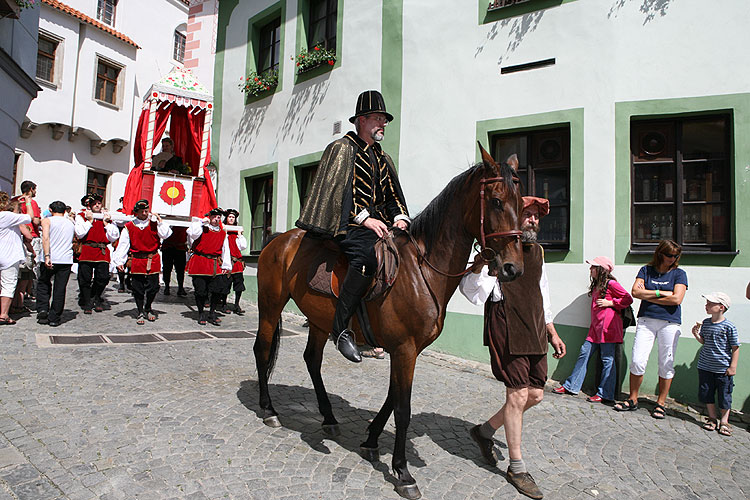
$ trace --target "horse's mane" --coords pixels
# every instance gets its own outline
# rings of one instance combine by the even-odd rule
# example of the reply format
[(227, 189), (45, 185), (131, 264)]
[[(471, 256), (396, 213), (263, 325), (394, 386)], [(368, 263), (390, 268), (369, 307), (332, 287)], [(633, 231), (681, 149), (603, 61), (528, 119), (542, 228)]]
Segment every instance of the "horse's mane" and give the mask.
[[(412, 220), (409, 230), (414, 237), (422, 241), (425, 246), (425, 253), (429, 255), (432, 245), (437, 243), (438, 231), (444, 218), (449, 212), (450, 206), (454, 203), (457, 196), (461, 194), (469, 180), (475, 175), (481, 176), (484, 165), (481, 161), (453, 178), (439, 194)], [(513, 178), (517, 175), (507, 163), (498, 163), (499, 175), (503, 177), (506, 185), (510, 190), (515, 189)], [(465, 233), (461, 224), (454, 224), (449, 234), (443, 234), (443, 243), (447, 237), (451, 242)], [(479, 195), (478, 189), (475, 196)]]

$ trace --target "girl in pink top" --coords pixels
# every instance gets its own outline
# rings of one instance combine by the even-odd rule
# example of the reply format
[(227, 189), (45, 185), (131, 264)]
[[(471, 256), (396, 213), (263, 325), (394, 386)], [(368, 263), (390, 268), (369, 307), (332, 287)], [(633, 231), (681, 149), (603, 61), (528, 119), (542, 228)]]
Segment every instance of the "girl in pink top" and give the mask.
[(588, 295), (592, 297), (591, 306), (591, 322), (588, 334), (579, 355), (572, 373), (562, 385), (552, 391), (558, 394), (577, 394), (580, 390), (586, 374), (588, 361), (593, 351), (600, 349), (603, 368), (596, 395), (586, 398), (591, 402), (612, 401), (614, 398), (616, 371), (614, 367), (615, 345), (623, 343), (623, 326), (619, 312), (632, 304), (633, 298), (617, 281), (612, 275), (614, 265), (609, 258), (600, 256), (586, 262), (590, 267), (591, 282)]

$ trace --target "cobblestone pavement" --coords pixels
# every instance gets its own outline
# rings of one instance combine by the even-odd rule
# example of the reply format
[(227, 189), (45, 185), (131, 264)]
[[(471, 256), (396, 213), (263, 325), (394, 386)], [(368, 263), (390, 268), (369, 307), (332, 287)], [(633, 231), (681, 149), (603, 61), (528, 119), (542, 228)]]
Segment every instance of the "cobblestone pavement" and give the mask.
[[(158, 296), (159, 321), (138, 328), (132, 318), (133, 298), (109, 291), (112, 310), (90, 316), (66, 310), (63, 324), (56, 329), (36, 324), (31, 317), (22, 318), (16, 326), (0, 326), (0, 499), (294, 499), (368, 499), (397, 498), (389, 471), (394, 434), (392, 419), (381, 438), (381, 460), (373, 465), (357, 455), (367, 424), (385, 399), (389, 362), (369, 359), (358, 365), (348, 363), (328, 344), (322, 372), (343, 434), (333, 440), (322, 433), (314, 392), (301, 357), (306, 338), (299, 317), (287, 316), (280, 354), (270, 391), (284, 427), (275, 429), (264, 426), (257, 414), (257, 387), (251, 338), (238, 338), (88, 346), (49, 345), (48, 335), (144, 333), (186, 331), (255, 331), (258, 316), (248, 303), (246, 316), (226, 315), (223, 327), (197, 327), (188, 299)], [(729, 439), (700, 429), (696, 414), (673, 406), (666, 421), (653, 420), (645, 409), (621, 415), (605, 405), (587, 403), (584, 395), (572, 397), (547, 394), (544, 401), (527, 413), (523, 444), (527, 465), (549, 499), (634, 498), (750, 498), (750, 433), (737, 426)], [(503, 479), (508, 460), (503, 435), (497, 434), (498, 468), (484, 465), (467, 429), (485, 419), (502, 404), (503, 389), (483, 365), (429, 352), (420, 357), (416, 371), (407, 457), (425, 499), (523, 498)], [(71, 283), (68, 296), (68, 309), (73, 309), (75, 288)]]

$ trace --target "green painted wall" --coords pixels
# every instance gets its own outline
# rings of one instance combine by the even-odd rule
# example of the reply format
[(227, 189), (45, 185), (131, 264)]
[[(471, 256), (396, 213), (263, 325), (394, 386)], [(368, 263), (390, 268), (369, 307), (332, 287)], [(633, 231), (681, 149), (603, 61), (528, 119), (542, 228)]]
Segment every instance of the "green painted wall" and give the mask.
[(385, 100), (387, 111), (394, 116), (394, 121), (388, 124), (384, 139), (381, 144), (383, 148), (393, 159), (397, 169), (399, 168), (400, 134), (402, 119), (401, 113), (402, 107), (403, 53), (403, 0), (384, 0), (382, 14), (381, 91)]
[(214, 84), (213, 88), (214, 96), (214, 105), (212, 135), (212, 142), (213, 148), (212, 160), (214, 164), (219, 165), (219, 158), (223, 102), (223, 86), (224, 64), (226, 45), (227, 27), (231, 18), (232, 13), (238, 4), (240, 0), (223, 0), (218, 3), (217, 33), (216, 44), (216, 50), (214, 62)]

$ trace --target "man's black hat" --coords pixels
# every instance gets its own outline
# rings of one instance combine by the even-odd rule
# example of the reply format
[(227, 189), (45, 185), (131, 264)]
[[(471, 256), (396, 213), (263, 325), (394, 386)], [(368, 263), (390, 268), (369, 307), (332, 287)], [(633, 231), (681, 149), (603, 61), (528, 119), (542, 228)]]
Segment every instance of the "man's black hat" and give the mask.
[(137, 211), (150, 208), (150, 206), (149, 202), (145, 199), (141, 199), (136, 202), (133, 208), (133, 212)]
[(220, 208), (216, 207), (218, 208), (214, 208), (207, 213), (206, 212), (205, 217), (210, 217), (216, 215), (224, 215), (224, 211)]
[(91, 194), (85, 194), (81, 199), (81, 205), (88, 208), (92, 200)]
[(380, 92), (373, 90), (362, 92), (358, 98), (354, 116), (349, 118), (350, 123), (354, 123), (357, 117), (375, 113), (384, 113), (389, 122), (393, 121), (394, 117), (386, 111), (384, 99)]

